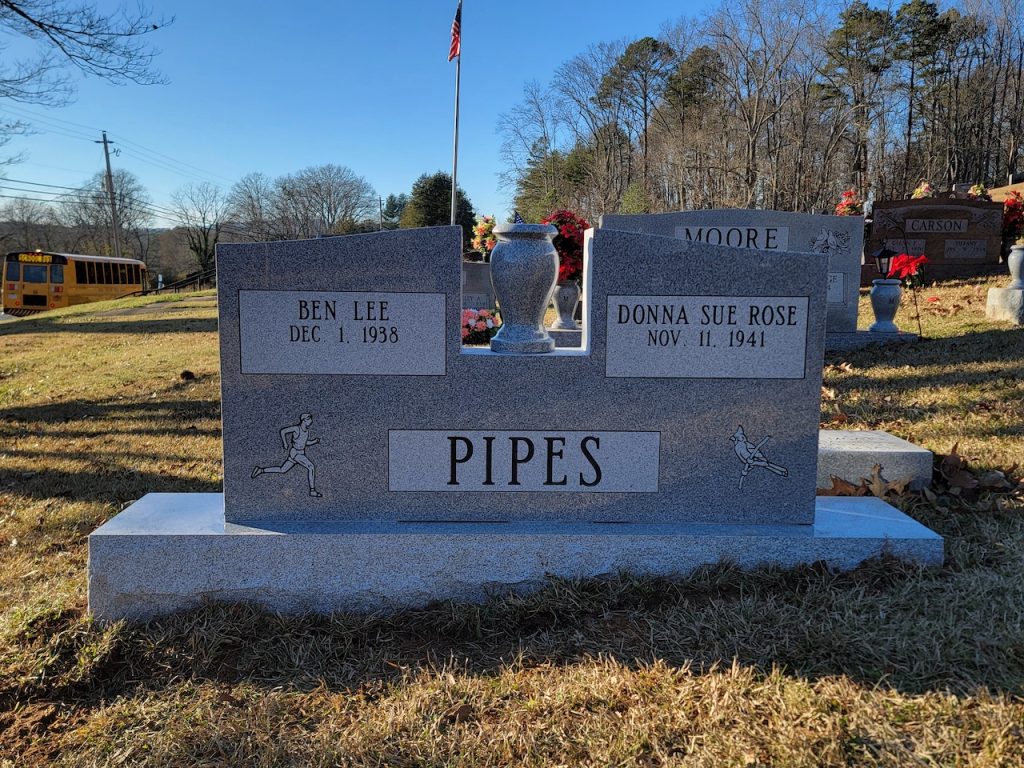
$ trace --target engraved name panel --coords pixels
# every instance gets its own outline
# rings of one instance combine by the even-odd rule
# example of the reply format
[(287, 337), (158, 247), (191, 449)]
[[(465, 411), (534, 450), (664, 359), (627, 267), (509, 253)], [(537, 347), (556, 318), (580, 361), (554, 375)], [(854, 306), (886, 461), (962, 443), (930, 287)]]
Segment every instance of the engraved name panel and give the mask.
[(604, 492), (637, 493), (658, 491), (660, 433), (647, 431), (574, 431), (390, 430), (388, 437), (388, 488), (394, 492), (426, 491), (449, 492)]
[(805, 374), (808, 316), (808, 297), (682, 296), (608, 296), (606, 375), (610, 377), (802, 379)]
[(435, 293), (282, 291), (242, 290), (239, 295), (241, 373), (246, 374), (362, 374), (385, 375), (445, 375), (445, 294)]

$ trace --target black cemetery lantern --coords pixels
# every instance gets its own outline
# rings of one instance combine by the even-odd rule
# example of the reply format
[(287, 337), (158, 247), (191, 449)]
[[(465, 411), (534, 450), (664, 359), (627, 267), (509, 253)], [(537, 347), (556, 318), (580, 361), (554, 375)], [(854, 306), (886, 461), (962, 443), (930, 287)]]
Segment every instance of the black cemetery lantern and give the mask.
[(888, 276), (892, 260), (898, 254), (884, 245), (872, 255), (877, 269), (883, 278)]

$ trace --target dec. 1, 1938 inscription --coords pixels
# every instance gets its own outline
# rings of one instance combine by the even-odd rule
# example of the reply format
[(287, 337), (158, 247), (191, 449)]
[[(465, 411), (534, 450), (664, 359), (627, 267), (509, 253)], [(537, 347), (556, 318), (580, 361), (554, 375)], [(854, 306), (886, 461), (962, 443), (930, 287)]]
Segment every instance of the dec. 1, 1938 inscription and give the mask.
[(244, 290), (239, 292), (241, 372), (245, 374), (362, 374), (385, 375), (445, 375), (445, 294), (436, 293), (282, 291)]
[(805, 371), (809, 303), (806, 297), (655, 296), (608, 296), (606, 376), (612, 377), (661, 378), (721, 378), (802, 379)]

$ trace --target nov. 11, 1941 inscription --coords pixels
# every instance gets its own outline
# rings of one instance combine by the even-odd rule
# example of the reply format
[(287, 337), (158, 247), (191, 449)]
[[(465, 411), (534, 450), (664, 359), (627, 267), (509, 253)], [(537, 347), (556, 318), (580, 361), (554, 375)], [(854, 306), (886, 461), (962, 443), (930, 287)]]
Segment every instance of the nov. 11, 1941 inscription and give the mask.
[(664, 378), (726, 378), (803, 379), (805, 372), (808, 314), (808, 297), (652, 296), (608, 296), (606, 375), (610, 377)]

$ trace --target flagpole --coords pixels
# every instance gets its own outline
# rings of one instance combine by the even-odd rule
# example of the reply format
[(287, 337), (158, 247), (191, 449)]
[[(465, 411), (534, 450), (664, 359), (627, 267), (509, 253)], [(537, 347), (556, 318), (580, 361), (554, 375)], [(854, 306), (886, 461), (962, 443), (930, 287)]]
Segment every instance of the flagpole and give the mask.
[(461, 40), (459, 53), (456, 59), (457, 64), (456, 71), (455, 106), (454, 129), (453, 163), (452, 180), (451, 209), (451, 225), (456, 225), (457, 195), (457, 177), (458, 157), (459, 123), (460, 86), (461, 64)]

